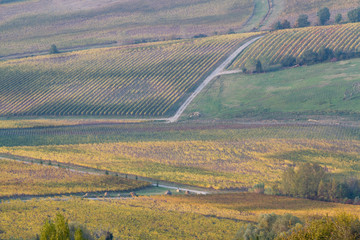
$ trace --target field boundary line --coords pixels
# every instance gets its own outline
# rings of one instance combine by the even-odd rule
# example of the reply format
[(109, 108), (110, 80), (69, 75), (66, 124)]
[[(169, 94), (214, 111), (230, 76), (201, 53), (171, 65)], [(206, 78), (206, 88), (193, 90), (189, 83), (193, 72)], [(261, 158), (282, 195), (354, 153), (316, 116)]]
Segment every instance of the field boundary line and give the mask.
[(221, 64), (210, 74), (186, 100), (180, 107), (176, 112), (173, 117), (168, 118), (167, 121), (171, 123), (176, 122), (177, 122), (182, 113), (183, 113), (188, 106), (201, 91), (216, 77), (220, 75), (222, 75), (222, 73), (227, 74), (224, 71), (227, 66), (247, 47), (259, 39), (263, 37), (264, 36), (259, 36), (257, 37), (252, 39), (248, 41), (242, 45), (235, 51)]
[[(224, 190), (219, 190), (209, 189), (205, 187), (174, 182), (148, 177), (143, 176), (129, 173), (125, 173), (116, 171), (110, 171), (96, 168), (88, 166), (84, 166), (70, 163), (60, 162), (55, 161), (51, 160), (46, 160), (28, 157), (9, 154), (0, 154), (0, 159), (26, 163), (31, 164), (36, 164), (49, 167), (58, 168), (62, 167), (70, 171), (89, 174), (98, 175), (107, 175), (118, 176), (126, 179), (139, 181), (148, 182), (150, 186), (156, 186), (171, 189), (178, 189), (182, 191), (188, 191), (191, 193), (204, 195), (214, 193), (227, 193), (230, 191)], [(65, 193), (60, 195), (66, 195)], [(110, 190), (106, 192), (111, 192)], [(49, 194), (50, 196), (54, 194)], [(51, 165), (48, 164), (51, 162)]]

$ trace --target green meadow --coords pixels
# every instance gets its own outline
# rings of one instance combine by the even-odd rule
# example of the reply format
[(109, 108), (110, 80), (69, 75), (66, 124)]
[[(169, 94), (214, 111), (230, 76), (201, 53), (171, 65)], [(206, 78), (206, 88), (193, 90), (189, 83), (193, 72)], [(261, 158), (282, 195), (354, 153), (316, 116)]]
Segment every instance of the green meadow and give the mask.
[(297, 119), (320, 118), (324, 116), (351, 117), (357, 117), (360, 112), (360, 62), (359, 58), (331, 63), (321, 64), (259, 74), (240, 74), (226, 75), (219, 77), (209, 86), (199, 96), (187, 109), (187, 114), (194, 112), (200, 112), (202, 118), (217, 118), (222, 119), (239, 118), (276, 119)]

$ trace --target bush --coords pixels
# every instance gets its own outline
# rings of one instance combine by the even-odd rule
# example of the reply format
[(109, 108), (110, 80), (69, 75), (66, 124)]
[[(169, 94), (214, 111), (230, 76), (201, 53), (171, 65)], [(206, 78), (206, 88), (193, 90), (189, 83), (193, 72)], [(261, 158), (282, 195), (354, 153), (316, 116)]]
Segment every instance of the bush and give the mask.
[(289, 21), (288, 20), (284, 20), (282, 23), (282, 28), (285, 29), (291, 28), (291, 25)]
[(204, 38), (208, 36), (205, 34), (196, 34), (198, 35), (194, 35), (193, 38)]
[(335, 21), (338, 25), (342, 20), (342, 16), (339, 12), (339, 14), (337, 14), (335, 18)]
[(334, 52), (329, 48), (322, 47), (319, 49), (318, 56), (318, 61), (326, 61), (332, 59), (334, 56)]
[(50, 54), (54, 54), (59, 53), (59, 52), (55, 44), (52, 44), (50, 48), (50, 52), (49, 50)]
[(273, 25), (272, 29), (273, 27), (273, 30), (278, 30), (282, 29), (282, 25), (280, 21), (278, 21)]
[(309, 49), (305, 51), (304, 52), (297, 60), (297, 63), (300, 65), (309, 65), (314, 64), (318, 62), (318, 54), (312, 50)]
[(290, 234), (290, 230), (296, 226), (301, 225), (300, 219), (290, 214), (281, 215), (277, 215), (273, 213), (269, 214), (264, 214), (259, 217), (257, 225), (251, 224), (243, 225), (238, 232), (235, 237), (236, 240), (249, 239), (274, 239), (279, 236), (287, 234)]
[(265, 191), (265, 187), (264, 183), (258, 183), (260, 184), (255, 184), (252, 189), (252, 191), (256, 193), (263, 194)]
[(284, 67), (290, 67), (295, 65), (296, 63), (296, 58), (292, 56), (287, 56), (283, 58), (281, 62), (281, 65)]
[(278, 21), (274, 24), (272, 28), (273, 28), (273, 30), (287, 29), (292, 27), (291, 26), (291, 25), (289, 21), (288, 20), (284, 20), (282, 23), (279, 21)]

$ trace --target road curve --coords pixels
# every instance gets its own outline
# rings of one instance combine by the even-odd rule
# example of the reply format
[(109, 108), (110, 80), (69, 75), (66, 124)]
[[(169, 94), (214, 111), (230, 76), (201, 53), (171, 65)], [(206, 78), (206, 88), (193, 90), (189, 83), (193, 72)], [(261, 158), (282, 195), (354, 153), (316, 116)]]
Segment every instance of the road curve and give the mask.
[(211, 82), (211, 80), (215, 78), (216, 76), (221, 75), (221, 73), (244, 49), (259, 39), (264, 36), (260, 36), (253, 39), (252, 39), (245, 43), (240, 47), (233, 53), (219, 66), (203, 81), (200, 85), (180, 107), (175, 114), (175, 115), (167, 119), (168, 122), (173, 123), (171, 122), (176, 122), (184, 111), (193, 100), (204, 88), (206, 86)]

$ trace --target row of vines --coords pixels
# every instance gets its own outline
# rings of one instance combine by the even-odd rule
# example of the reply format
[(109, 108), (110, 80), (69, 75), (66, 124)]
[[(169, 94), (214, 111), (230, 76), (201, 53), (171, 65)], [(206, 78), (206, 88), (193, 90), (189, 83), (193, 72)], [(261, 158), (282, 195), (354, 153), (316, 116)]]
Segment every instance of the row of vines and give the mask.
[(270, 65), (279, 64), (284, 57), (289, 56), (300, 57), (304, 51), (309, 49), (316, 51), (323, 47), (328, 47), (335, 51), (352, 52), (360, 52), (360, 23), (352, 23), (350, 24), (325, 26), (317, 27), (312, 27), (296, 29), (288, 29), (275, 31), (265, 36), (246, 49), (233, 63), (230, 67), (232, 69), (241, 68), (249, 61), (256, 59), (260, 59)]
[(0, 116), (58, 116), (81, 115), (110, 115), (133, 116), (167, 116), (180, 103), (183, 98), (197, 86), (222, 59), (243, 41), (255, 34), (251, 33), (191, 40), (184, 40), (169, 42), (90, 50), (16, 60), (0, 63)]
[(293, 139), (289, 138), (283, 139), (267, 138), (265, 139), (242, 139), (227, 141), (159, 141), (127, 142), (83, 144), (13, 147), (6, 147), (0, 148), (0, 153), (35, 158), (45, 161), (49, 160), (64, 163), (68, 163), (105, 170), (136, 175), (169, 181), (219, 189), (249, 187), (260, 182), (270, 183), (279, 180), (281, 173), (290, 165), (305, 161), (316, 162), (327, 166), (329, 171), (351, 176), (359, 172), (359, 141), (333, 140), (328, 140)]

